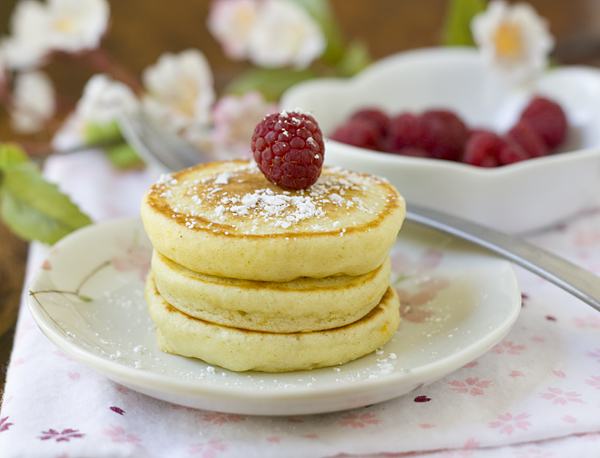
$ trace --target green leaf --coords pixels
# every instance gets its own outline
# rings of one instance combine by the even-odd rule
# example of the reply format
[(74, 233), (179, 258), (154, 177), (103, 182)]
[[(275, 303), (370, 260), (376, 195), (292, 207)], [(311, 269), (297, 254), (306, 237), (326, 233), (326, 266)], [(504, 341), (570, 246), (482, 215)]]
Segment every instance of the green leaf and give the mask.
[(226, 91), (238, 95), (254, 90), (262, 92), (266, 99), (275, 101), (279, 99), (284, 92), (290, 87), (300, 82), (316, 77), (316, 73), (310, 69), (298, 71), (287, 69), (269, 69), (255, 68), (244, 73), (230, 83)]
[(116, 121), (115, 121), (104, 124), (86, 124), (84, 128), (84, 137), (87, 144), (90, 145), (101, 143), (105, 143), (122, 138), (122, 135), (119, 127)]
[(367, 45), (361, 41), (353, 41), (347, 48), (343, 58), (337, 66), (337, 72), (340, 77), (349, 77), (353, 76), (368, 66), (371, 62)]
[(0, 171), (4, 170), (10, 167), (15, 164), (26, 162), (28, 161), (28, 157), (22, 148), (18, 144), (8, 143), (0, 143)]
[(121, 170), (135, 168), (143, 166), (144, 162), (139, 157), (133, 148), (128, 144), (124, 143), (124, 144), (114, 146), (106, 149), (106, 156), (114, 167)]
[(472, 46), (474, 43), (470, 27), (471, 21), (475, 15), (486, 9), (486, 0), (450, 0), (443, 29), (443, 43), (448, 46)]
[(37, 240), (51, 245), (67, 234), (91, 223), (90, 218), (81, 212), (75, 204), (65, 195), (60, 192), (57, 186), (44, 180), (39, 169), (32, 162), (26, 162), (13, 165), (5, 170), (0, 196), (1, 214), (4, 221), (11, 230), (20, 237), (29, 241)]
[(321, 58), (322, 61), (331, 65), (335, 65), (340, 62), (344, 55), (344, 39), (339, 25), (330, 4), (327, 0), (291, 0), (293, 1), (308, 11), (308, 12), (322, 28), (327, 44), (326, 50)]

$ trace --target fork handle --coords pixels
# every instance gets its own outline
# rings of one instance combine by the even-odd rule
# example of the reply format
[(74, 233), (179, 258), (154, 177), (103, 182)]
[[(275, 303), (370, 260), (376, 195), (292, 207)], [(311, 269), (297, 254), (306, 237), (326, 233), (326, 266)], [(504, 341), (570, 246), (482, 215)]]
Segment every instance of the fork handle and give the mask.
[(594, 274), (562, 258), (529, 243), (518, 237), (500, 232), (495, 230), (445, 213), (414, 205), (409, 205), (406, 216), (406, 220), (432, 228), (447, 233), (485, 248), (503, 257), (553, 283), (589, 305), (600, 312), (600, 278)]

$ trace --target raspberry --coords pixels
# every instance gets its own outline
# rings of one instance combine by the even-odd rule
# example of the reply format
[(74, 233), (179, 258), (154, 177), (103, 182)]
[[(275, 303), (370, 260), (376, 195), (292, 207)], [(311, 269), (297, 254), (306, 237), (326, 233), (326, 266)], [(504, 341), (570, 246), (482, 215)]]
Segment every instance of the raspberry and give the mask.
[(321, 130), (312, 116), (298, 111), (290, 112), (284, 112), (268, 115), (255, 128), (251, 142), (251, 147), (255, 161), (261, 171), (269, 181), (284, 188), (297, 190), (307, 188), (316, 182), (321, 173), (324, 157), (324, 144)]
[(467, 164), (484, 167), (495, 167), (499, 165), (498, 158), (501, 145), (501, 138), (497, 135), (495, 133), (483, 131), (479, 131), (470, 135), (467, 141), (462, 161)]
[(382, 137), (386, 135), (387, 133), (389, 121), (389, 116), (382, 110), (378, 108), (371, 108), (367, 107), (354, 112), (350, 119), (351, 120), (357, 120), (366, 121), (371, 123), (375, 125), (377, 129), (378, 135)]
[(469, 164), (482, 167), (494, 167), (502, 165), (506, 165), (526, 159), (527, 155), (519, 145), (492, 132), (480, 130), (471, 134), (467, 141), (462, 161)]
[(440, 159), (460, 161), (468, 136), (468, 131), (466, 126), (462, 120), (453, 112), (446, 110), (431, 110), (425, 112), (421, 115), (422, 129), (422, 136), (418, 145), (430, 153), (430, 157)]
[(355, 146), (374, 150), (378, 150), (381, 142), (381, 134), (377, 125), (370, 121), (359, 119), (351, 119), (351, 120), (340, 126), (331, 134), (330, 138), (343, 143)]
[(506, 137), (518, 144), (525, 150), (529, 158), (541, 157), (547, 154), (547, 147), (542, 138), (526, 120), (520, 120), (510, 129), (506, 135)]
[(392, 118), (389, 123), (387, 140), (384, 149), (389, 152), (397, 153), (404, 148), (419, 148), (423, 130), (421, 117), (408, 112), (404, 112), (399, 115)]
[(507, 165), (518, 162), (528, 159), (527, 153), (523, 149), (521, 146), (516, 143), (506, 139), (503, 139), (505, 142), (499, 154), (499, 161), (500, 165)]
[(552, 149), (564, 142), (567, 134), (568, 125), (566, 116), (563, 110), (559, 104), (553, 101), (537, 95), (529, 104), (522, 113), (520, 120), (526, 120), (531, 126), (542, 138), (548, 148)]

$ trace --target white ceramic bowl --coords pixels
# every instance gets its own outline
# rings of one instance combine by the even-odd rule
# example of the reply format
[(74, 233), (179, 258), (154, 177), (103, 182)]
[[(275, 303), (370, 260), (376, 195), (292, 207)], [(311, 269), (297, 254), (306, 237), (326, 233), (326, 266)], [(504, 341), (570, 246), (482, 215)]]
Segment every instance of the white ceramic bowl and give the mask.
[[(539, 80), (534, 90), (559, 102), (565, 109), (571, 128), (561, 153), (492, 169), (482, 168), (448, 161), (400, 156), (349, 146), (333, 140), (326, 141), (325, 163), (387, 177), (407, 199), (408, 206), (412, 203), (444, 211), (511, 233), (521, 233), (539, 229), (561, 221), (595, 204), (600, 196), (600, 70), (584, 67), (560, 67), (549, 71)], [(433, 108), (448, 108), (458, 113), (469, 127), (487, 127), (499, 132), (508, 130), (530, 98), (531, 92), (511, 90), (500, 77), (484, 66), (477, 50), (468, 48), (432, 48), (396, 54), (377, 62), (352, 79), (319, 79), (297, 85), (286, 92), (281, 101), (282, 109), (290, 110), (299, 107), (312, 113), (319, 123), (326, 137), (355, 110), (367, 106), (378, 106), (391, 113), (409, 110), (417, 112)]]

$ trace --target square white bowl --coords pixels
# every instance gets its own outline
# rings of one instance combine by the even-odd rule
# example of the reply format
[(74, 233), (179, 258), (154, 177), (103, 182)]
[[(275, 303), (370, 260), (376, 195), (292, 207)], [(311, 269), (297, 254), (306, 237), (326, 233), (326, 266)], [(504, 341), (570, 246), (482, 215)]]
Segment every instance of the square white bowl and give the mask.
[(473, 48), (429, 48), (390, 56), (375, 63), (352, 79), (333, 78), (312, 80), (293, 87), (281, 98), (281, 108), (288, 110), (299, 108), (312, 113), (326, 137), (356, 110), (368, 106), (377, 106), (392, 114), (404, 111), (420, 112), (427, 109), (442, 108), (454, 110), (470, 128), (483, 127), (502, 133), (510, 128), (535, 91), (560, 103), (566, 113), (570, 127), (567, 140), (559, 153), (491, 169), (443, 160), (409, 157), (367, 150), (326, 139), (325, 163), (385, 177), (396, 186), (408, 202), (443, 211), (510, 233), (521, 233), (540, 229), (559, 222), (600, 202), (600, 70), (587, 67), (558, 67), (546, 72), (529, 91), (513, 91), (499, 76), (484, 65), (478, 51)]

